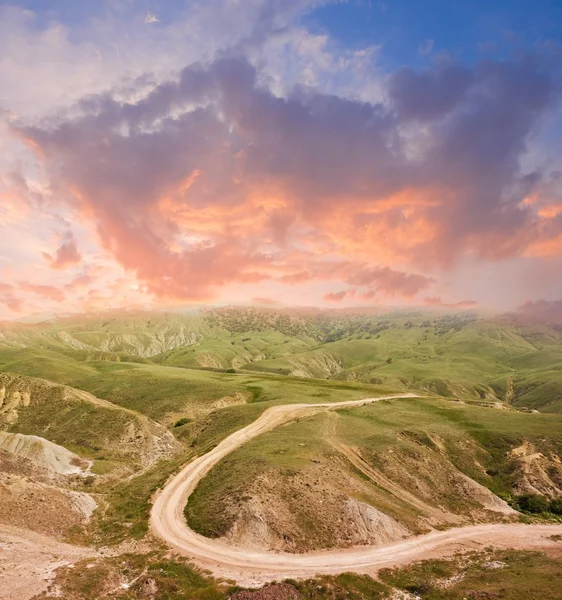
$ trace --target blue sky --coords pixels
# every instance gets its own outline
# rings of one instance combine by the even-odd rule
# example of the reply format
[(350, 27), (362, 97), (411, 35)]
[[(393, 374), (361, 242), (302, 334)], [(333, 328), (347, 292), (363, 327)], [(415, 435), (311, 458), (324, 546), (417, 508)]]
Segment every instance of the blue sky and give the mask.
[[(562, 2), (555, 0), (480, 0), (462, 1), (440, 0), (408, 0), (386, 1), (352, 0), (348, 2), (327, 5), (316, 10), (306, 18), (311, 27), (324, 28), (345, 44), (354, 45), (381, 44), (383, 60), (392, 67), (422, 64), (437, 52), (447, 51), (455, 58), (463, 62), (472, 62), (483, 56), (496, 57), (544, 43), (548, 40), (562, 42)], [(424, 55), (423, 50), (427, 51), (432, 45), (432, 52)]]
[[(432, 0), (346, 0), (334, 2), (325, 2), (302, 15), (302, 24), (313, 33), (326, 33), (346, 47), (357, 48), (373, 45), (381, 46), (381, 62), (390, 69), (405, 65), (419, 67), (434, 59), (438, 53), (447, 52), (457, 61), (471, 63), (483, 57), (497, 58), (551, 44), (562, 44), (562, 3), (558, 0), (474, 0), (468, 1)], [(28, 8), (39, 15), (38, 24), (54, 18), (72, 27), (111, 12), (118, 14), (124, 19), (140, 13), (153, 13), (163, 25), (180, 18), (195, 2), (176, 0), (157, 2), (145, 0), (101, 2), (97, 0), (24, 0), (19, 2), (1, 2), (5, 5), (14, 4)]]

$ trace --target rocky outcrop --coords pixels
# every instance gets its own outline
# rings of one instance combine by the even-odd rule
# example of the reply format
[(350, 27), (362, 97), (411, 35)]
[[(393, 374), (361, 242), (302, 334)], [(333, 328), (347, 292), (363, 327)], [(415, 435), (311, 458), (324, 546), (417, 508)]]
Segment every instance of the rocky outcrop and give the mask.
[(16, 434), (0, 431), (0, 450), (8, 453), (28, 459), (37, 466), (50, 472), (65, 475), (81, 473), (86, 471), (90, 463), (62, 446), (53, 443), (41, 437), (16, 433)]

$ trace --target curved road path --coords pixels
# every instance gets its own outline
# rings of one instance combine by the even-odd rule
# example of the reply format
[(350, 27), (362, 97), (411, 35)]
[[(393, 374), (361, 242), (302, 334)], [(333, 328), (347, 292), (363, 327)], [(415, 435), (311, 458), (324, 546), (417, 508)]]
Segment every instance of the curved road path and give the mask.
[(200, 566), (211, 571), (214, 575), (234, 580), (240, 585), (257, 586), (275, 579), (312, 577), (318, 574), (335, 574), (347, 571), (372, 574), (381, 568), (398, 566), (427, 558), (448, 556), (458, 550), (490, 546), (529, 549), (560, 547), (560, 543), (548, 538), (562, 534), (562, 525), (486, 524), (438, 531), (382, 546), (372, 547), (359, 547), (302, 554), (257, 551), (229, 545), (219, 540), (204, 537), (191, 530), (186, 523), (183, 511), (189, 497), (203, 477), (223, 458), (248, 441), (285, 423), (326, 410), (366, 405), (380, 400), (419, 397), (413, 393), (335, 403), (282, 405), (269, 408), (254, 422), (229, 436), (206, 454), (195, 459), (174, 476), (156, 496), (151, 513), (151, 530), (177, 551), (189, 557)]

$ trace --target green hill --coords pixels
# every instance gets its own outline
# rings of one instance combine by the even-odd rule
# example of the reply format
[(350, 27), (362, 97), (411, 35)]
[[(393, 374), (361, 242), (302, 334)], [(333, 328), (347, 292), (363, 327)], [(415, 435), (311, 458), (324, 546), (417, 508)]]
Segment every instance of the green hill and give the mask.
[[(419, 389), (445, 396), (475, 401), (507, 402), (517, 407), (552, 412), (562, 411), (562, 332), (557, 325), (523, 323), (512, 317), (484, 318), (472, 313), (444, 314), (413, 311), (398, 313), (361, 314), (295, 310), (280, 311), (246, 308), (223, 308), (186, 314), (140, 314), (66, 319), (34, 325), (9, 324), (0, 326), (0, 368), (6, 371), (48, 378), (86, 389), (104, 397), (109, 393), (103, 383), (107, 373), (113, 387), (113, 375), (123, 368), (143, 386), (153, 376), (156, 386), (168, 378), (156, 374), (150, 365), (221, 371), (247, 371), (295, 377), (359, 382), (401, 389)], [(194, 383), (194, 395), (208, 399), (202, 388), (218, 388), (217, 393), (229, 394), (225, 378)], [(174, 409), (173, 392), (168, 385), (166, 399), (170, 406), (154, 410), (153, 415)], [(116, 362), (137, 363), (138, 367), (115, 367)], [(126, 391), (116, 395), (126, 405)], [(94, 387), (88, 381), (93, 377), (99, 381)]]

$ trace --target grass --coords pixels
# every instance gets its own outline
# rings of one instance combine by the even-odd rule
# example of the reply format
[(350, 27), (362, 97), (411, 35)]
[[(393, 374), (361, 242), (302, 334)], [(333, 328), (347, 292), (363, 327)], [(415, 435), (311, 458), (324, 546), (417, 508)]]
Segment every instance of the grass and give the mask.
[[(491, 399), (510, 402), (516, 406), (548, 412), (562, 412), (562, 332), (554, 326), (543, 324), (522, 324), (510, 318), (482, 318), (466, 313), (452, 315), (416, 312), (365, 314), (276, 312), (242, 309), (217, 309), (205, 313), (184, 315), (124, 315), (71, 319), (36, 326), (22, 325), (4, 329), (5, 340), (0, 345), (0, 367), (8, 371), (50, 378), (107, 396), (114, 394), (112, 401), (140, 410), (156, 419), (177, 409), (185, 399), (194, 403), (199, 396), (205, 402), (230, 382), (218, 373), (199, 377), (192, 372), (193, 390), (178, 391), (183, 376), (150, 369), (154, 365), (199, 369), (203, 367), (227, 371), (231, 369), (252, 371), (258, 374), (293, 375), (377, 384), (397, 389), (424, 389), (443, 396), (477, 400)], [(123, 379), (131, 379), (131, 389), (123, 382), (116, 391), (111, 386), (118, 370), (117, 361), (128, 363)], [(146, 386), (164, 385), (167, 401), (152, 397)], [(132, 394), (141, 391), (138, 401)], [(166, 379), (176, 380), (168, 385)]]
[[(284, 403), (330, 401), (360, 398), (370, 394), (392, 393), (392, 388), (361, 383), (289, 378), (268, 373), (256, 374), (216, 372), (207, 370), (170, 367), (159, 364), (101, 360), (79, 361), (74, 357), (48, 352), (45, 356), (48, 360), (37, 360), (38, 351), (34, 350), (5, 350), (0, 351), (0, 371), (28, 376), (43, 378), (80, 389), (118, 405), (146, 415), (169, 426), (168, 417), (186, 412), (191, 416), (213, 410), (213, 403), (225, 397), (240, 393), (251, 402)], [(13, 360), (15, 355), (19, 356), (19, 360)], [(58, 368), (59, 363), (66, 368)]]
[(321, 437), (315, 435), (315, 422), (306, 418), (299, 422), (299, 431), (295, 436), (294, 423), (275, 430), (265, 436), (267, 440), (266, 444), (259, 438), (246, 444), (223, 460), (202, 481), (190, 497), (185, 510), (189, 525), (200, 533), (209, 537), (218, 537), (225, 534), (233, 524), (236, 515), (225, 509), (225, 505), (242, 501), (246, 494), (245, 490), (256, 477), (271, 468), (278, 468), (287, 473), (300, 469), (310, 463), (311, 459), (318, 456), (326, 447)]
[(310, 600), (383, 600), (389, 597), (389, 588), (382, 583), (370, 577), (351, 573), (344, 573), (337, 576), (326, 576), (302, 581), (288, 580), (298, 591), (303, 599)]
[[(559, 600), (562, 587), (562, 570), (560, 560), (538, 552), (498, 551), (487, 551), (456, 556), (448, 560), (425, 560), (403, 568), (381, 570), (378, 580), (365, 575), (346, 573), (335, 576), (322, 576), (302, 581), (286, 580), (287, 584), (293, 586), (303, 600), (388, 600), (401, 592), (425, 600)], [(155, 590), (155, 597), (170, 600), (189, 598), (195, 600), (227, 600), (238, 588), (218, 581), (199, 571), (190, 564), (166, 557), (160, 552), (137, 555), (130, 554), (80, 562), (73, 567), (62, 567), (57, 572), (55, 583), (65, 597), (80, 600), (109, 599), (126, 600), (148, 596), (146, 590)], [(53, 597), (46, 593), (37, 599)], [(129, 588), (122, 588), (121, 583), (127, 583)]]
[[(559, 600), (562, 587), (562, 569), (559, 561), (537, 552), (497, 551), (481, 554), (474, 554), (447, 561), (424, 561), (402, 569), (384, 571), (379, 574), (382, 582), (395, 588), (416, 594), (424, 600), (462, 600), (466, 598), (494, 600)], [(454, 574), (460, 578), (444, 587), (444, 580), (450, 579)]]
[(90, 539), (97, 544), (115, 544), (128, 539), (140, 539), (147, 533), (152, 495), (167, 479), (170, 475), (178, 471), (180, 467), (191, 459), (193, 455), (188, 452), (171, 460), (161, 461), (155, 466), (143, 473), (124, 482), (119, 482), (112, 485), (103, 490), (105, 507), (94, 514), (89, 533)]
[[(114, 558), (83, 561), (71, 567), (62, 567), (57, 572), (55, 583), (64, 593), (63, 597), (75, 600), (97, 600), (103, 598), (118, 600), (128, 600), (153, 597), (146, 591), (152, 589), (157, 591), (157, 598), (169, 600), (226, 600), (236, 588), (228, 584), (224, 584), (197, 570), (193, 565), (171, 559), (160, 552), (152, 552), (147, 554), (124, 554)], [(41, 595), (36, 599), (53, 597), (47, 593)]]
[[(362, 407), (337, 410), (335, 436), (338, 441), (355, 448), (376, 468), (407, 489), (415, 485), (416, 469), (409, 470), (408, 464), (432, 465), (437, 477), (441, 471), (455, 467), (503, 497), (510, 497), (513, 490), (514, 470), (506, 452), (527, 439), (543, 450), (548, 448), (558, 454), (562, 453), (562, 415), (530, 414), (455, 403), (446, 400), (427, 398), (384, 401)], [(268, 472), (288, 477), (295, 472), (306, 472), (313, 460), (324, 460), (335, 452), (325, 434), (327, 414), (323, 413), (290, 424), (250, 441), (220, 462), (199, 484), (186, 506), (186, 516), (191, 526), (200, 533), (213, 537), (224, 535), (233, 524), (236, 514), (231, 507), (245, 498), (255, 478)], [(372, 486), (372, 493), (365, 500), (410, 526), (417, 518), (410, 506), (408, 514), (395, 496), (386, 497), (377, 486)], [(453, 488), (449, 489), (444, 485), (440, 488), (433, 488), (434, 499), (453, 512), (468, 514), (476, 505)], [(349, 464), (347, 469), (356, 477), (365, 478)], [(445, 455), (436, 445), (435, 440), (443, 444)], [(426, 479), (421, 484), (431, 486), (432, 482)]]
[[(110, 544), (146, 536), (152, 493), (193, 456), (202, 454), (276, 404), (330, 402), (415, 390), (428, 394), (423, 400), (396, 400), (302, 419), (249, 442), (226, 458), (201, 482), (185, 509), (191, 526), (208, 536), (221, 536), (230, 528), (252, 482), (266, 472), (289, 480), (306, 471), (317, 461), (337, 463), (370, 490), (360, 498), (412, 527), (419, 516), (404, 502), (384, 490), (333, 448), (332, 439), (357, 450), (369, 464), (408, 489), (415, 489), (416, 472), (433, 495), (432, 501), (452, 511), (467, 513), (475, 507), (457, 491), (432, 488), (434, 476), (451, 464), (506, 499), (511, 499), (517, 473), (507, 453), (527, 439), (543, 454), (562, 456), (562, 331), (544, 324), (525, 325), (506, 318), (483, 319), (469, 314), (444, 315), (415, 312), (371, 315), (263, 311), (251, 309), (218, 309), (204, 313), (183, 315), (126, 314), (75, 318), (37, 325), (3, 325), (0, 346), (0, 371), (45, 379), (78, 388), (164, 424), (185, 447), (183, 453), (123, 481), (111, 475), (136, 466), (122, 451), (123, 432), (136, 415), (55, 394), (38, 395), (29, 407), (18, 407), (18, 420), (7, 427), (12, 431), (43, 436), (94, 461), (93, 472), (106, 479), (83, 488), (98, 493), (101, 505), (82, 541)], [(295, 583), (303, 598), (383, 598), (391, 588), (414, 592), (422, 598), (554, 598), (549, 587), (560, 586), (560, 563), (537, 553), (486, 553), (507, 564), (500, 570), (486, 569), (484, 555), (449, 561), (433, 561), (383, 573), (380, 581), (348, 574)], [(158, 554), (103, 559), (90, 569), (66, 570), (68, 598), (102, 598), (116, 574), (131, 580), (140, 575), (137, 585), (111, 594), (116, 598), (137, 598), (147, 577), (156, 580), (161, 598), (227, 599), (228, 588), (187, 566)], [(318, 536), (313, 510), (300, 512), (298, 498), (290, 500), (305, 536)], [(494, 410), (478, 404), (500, 401), (527, 412)], [(461, 572), (462, 578), (444, 590), (441, 581)], [(462, 398), (466, 405), (444, 400)]]
[(31, 406), (18, 409), (19, 417), (15, 424), (10, 427), (10, 432), (41, 436), (74, 452), (87, 458), (100, 460), (122, 459), (119, 441), (127, 425), (131, 420), (131, 415), (83, 401), (55, 399), (48, 398), (42, 405), (31, 404)]

